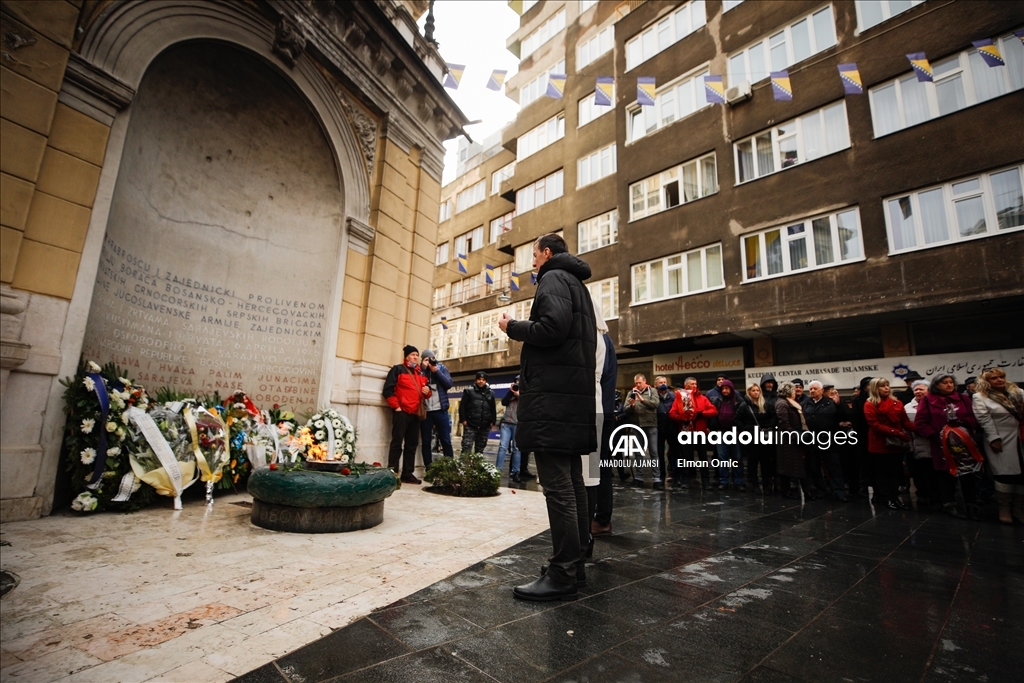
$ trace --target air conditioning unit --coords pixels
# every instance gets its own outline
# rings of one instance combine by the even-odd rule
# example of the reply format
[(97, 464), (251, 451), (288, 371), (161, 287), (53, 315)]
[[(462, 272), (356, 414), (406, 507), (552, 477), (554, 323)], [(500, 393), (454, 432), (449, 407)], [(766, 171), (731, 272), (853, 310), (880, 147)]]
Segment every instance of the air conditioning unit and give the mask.
[(751, 98), (751, 85), (749, 81), (744, 81), (736, 85), (727, 88), (725, 92), (725, 98), (729, 105), (734, 106)]

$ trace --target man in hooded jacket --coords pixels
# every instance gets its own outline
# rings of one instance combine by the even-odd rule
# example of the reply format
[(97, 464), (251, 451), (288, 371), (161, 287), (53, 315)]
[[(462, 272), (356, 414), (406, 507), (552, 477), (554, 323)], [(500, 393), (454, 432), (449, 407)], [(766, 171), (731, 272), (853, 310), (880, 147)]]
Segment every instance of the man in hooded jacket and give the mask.
[(549, 233), (536, 240), (533, 250), (538, 285), (528, 321), (514, 320), (504, 313), (498, 327), (512, 339), (522, 342), (520, 396), (516, 440), (521, 452), (533, 451), (546, 500), (554, 550), (545, 573), (537, 581), (514, 588), (515, 598), (540, 601), (576, 598), (578, 583), (583, 583), (584, 556), (590, 533), (586, 490), (582, 474), (582, 456), (597, 449), (595, 380), (597, 329), (592, 300), (583, 282), (592, 275), (588, 264), (570, 254), (562, 237)]

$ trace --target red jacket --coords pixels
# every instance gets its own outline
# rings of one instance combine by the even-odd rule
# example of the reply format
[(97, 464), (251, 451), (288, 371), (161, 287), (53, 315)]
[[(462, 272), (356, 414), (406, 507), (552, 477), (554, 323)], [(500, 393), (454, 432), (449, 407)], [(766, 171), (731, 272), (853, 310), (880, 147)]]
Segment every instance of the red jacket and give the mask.
[(424, 397), (420, 389), (427, 384), (427, 378), (421, 374), (419, 364), (411, 368), (402, 363), (392, 367), (386, 379), (383, 391), (383, 395), (392, 410), (399, 409), (409, 414), (418, 414), (420, 402)]
[(693, 391), (692, 398), (693, 405), (691, 410), (684, 410), (682, 390), (676, 392), (674, 401), (669, 411), (669, 419), (682, 424), (682, 428), (692, 431), (708, 432), (707, 419), (716, 416), (718, 412), (714, 405), (698, 390)]
[[(905, 434), (912, 438), (912, 432), (916, 431), (914, 423), (910, 421), (901, 402), (890, 396), (880, 402), (877, 406), (870, 401), (866, 401), (864, 405), (864, 414), (868, 427), (868, 452), (877, 454), (898, 453), (902, 451), (887, 447), (885, 443), (886, 436)], [(911, 443), (909, 437), (906, 443)]]

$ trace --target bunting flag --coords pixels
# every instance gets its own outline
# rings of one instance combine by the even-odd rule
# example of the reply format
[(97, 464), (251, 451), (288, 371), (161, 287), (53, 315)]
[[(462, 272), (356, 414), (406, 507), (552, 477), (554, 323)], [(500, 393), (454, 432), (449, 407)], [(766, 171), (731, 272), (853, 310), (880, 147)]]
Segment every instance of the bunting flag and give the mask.
[(978, 52), (989, 67), (996, 67), (1005, 65), (1005, 62), (996, 46), (991, 39), (985, 39), (971, 42), (976, 49), (977, 47)]
[(1020, 39), (1023, 44), (1024, 42), (1024, 29), (1022, 29), (1015, 31), (1014, 34), (1015, 35)]
[(522, 12), (523, 0), (509, 0), (508, 5), (516, 14), (521, 16)]
[(723, 79), (722, 75), (710, 75), (704, 77), (705, 93), (707, 103), (712, 104), (726, 104), (724, 95), (725, 93)]
[(512, 291), (520, 291), (519, 276), (517, 272), (512, 272), (510, 280), (510, 287)]
[(933, 82), (932, 68), (924, 52), (912, 53), (906, 55), (911, 64), (919, 82)]
[(562, 99), (565, 86), (566, 78), (566, 74), (549, 74), (548, 79), (548, 83), (545, 96), (556, 99)]
[(611, 106), (612, 102), (614, 81), (614, 77), (597, 77), (596, 82), (595, 99), (594, 104), (600, 106)]
[(537, 284), (537, 276), (535, 273), (531, 273), (531, 277), (530, 278), (532, 286)]
[(441, 316), (440, 322), (442, 327), (445, 331), (449, 329), (447, 323), (447, 317), (445, 316)]
[(775, 101), (791, 101), (793, 97), (792, 88), (788, 71), (784, 70), (770, 73), (771, 81)]
[(485, 268), (485, 281), (487, 285), (493, 285), (494, 283), (493, 277), (494, 273), (494, 269), (492, 265), (486, 263)]
[(458, 266), (459, 272), (463, 273), (468, 274), (468, 260), (465, 254), (458, 254), (457, 256)]
[(859, 95), (864, 94), (863, 83), (856, 63), (838, 64), (838, 70), (845, 89), (846, 94)]
[(656, 93), (656, 79), (653, 77), (637, 77), (637, 103), (642, 106), (654, 106)]
[(458, 89), (461, 80), (466, 67), (467, 66), (451, 63), (445, 63), (448, 70), (443, 86), (443, 87), (453, 89)]
[(488, 89), (495, 91), (499, 91), (502, 89), (507, 71), (504, 70), (494, 69), (485, 87)]

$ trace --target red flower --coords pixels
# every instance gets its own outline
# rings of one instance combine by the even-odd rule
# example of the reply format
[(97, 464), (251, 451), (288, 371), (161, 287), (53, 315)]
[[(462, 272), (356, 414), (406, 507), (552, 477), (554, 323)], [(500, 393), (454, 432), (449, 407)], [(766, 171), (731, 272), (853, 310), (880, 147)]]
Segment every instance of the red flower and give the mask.
[(269, 465), (269, 469), (272, 471), (276, 471), (278, 467), (277, 463), (270, 463)]
[(373, 465), (375, 467), (380, 467), (382, 466), (380, 462), (374, 462)]
[(350, 469), (346, 467), (341, 470), (341, 474), (344, 475), (349, 475), (351, 471)]
[(273, 410), (274, 408), (276, 410), (280, 408), (280, 405), (276, 403), (273, 406)]

